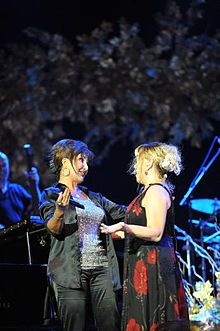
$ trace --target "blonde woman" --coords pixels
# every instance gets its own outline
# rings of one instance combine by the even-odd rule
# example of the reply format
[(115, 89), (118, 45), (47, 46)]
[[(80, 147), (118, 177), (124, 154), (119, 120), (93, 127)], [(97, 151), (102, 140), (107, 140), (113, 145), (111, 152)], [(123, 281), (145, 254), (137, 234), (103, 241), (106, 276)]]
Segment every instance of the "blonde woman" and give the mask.
[(131, 202), (127, 209), (125, 222), (121, 222), (110, 226), (103, 224), (101, 226), (101, 232), (108, 234), (124, 231), (126, 240), (125, 245), (125, 253), (123, 311), (122, 326), (123, 331), (135, 330), (139, 331), (172, 330), (189, 330), (188, 313), (187, 304), (180, 272), (175, 252), (174, 216), (173, 207), (173, 186), (168, 180), (168, 175), (172, 173), (179, 175), (182, 168), (181, 160), (181, 156), (176, 146), (158, 142), (141, 145), (135, 149), (135, 156), (131, 167), (130, 172), (136, 176), (137, 183), (143, 185), (143, 189), (139, 195)]

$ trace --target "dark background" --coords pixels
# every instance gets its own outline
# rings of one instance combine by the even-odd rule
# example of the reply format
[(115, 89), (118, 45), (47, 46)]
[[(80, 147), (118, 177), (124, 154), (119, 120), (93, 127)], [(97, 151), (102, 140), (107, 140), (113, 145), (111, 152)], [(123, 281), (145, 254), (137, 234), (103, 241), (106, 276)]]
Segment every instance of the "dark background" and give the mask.
[(110, 22), (116, 22), (119, 18), (124, 17), (130, 22), (139, 22), (142, 28), (142, 34), (145, 39), (152, 38), (155, 29), (153, 16), (156, 11), (164, 7), (165, 1), (161, 0), (153, 1), (151, 0), (146, 3), (143, 1), (134, 1), (130, 0), (126, 1), (84, 1), (74, 1), (65, 0), (61, 1), (43, 0), (34, 0), (30, 1), (26, 0), (19, 1), (13, 0), (1, 0), (1, 18), (0, 16), (2, 39), (4, 41), (14, 40), (19, 37), (20, 31), (27, 26), (33, 26), (49, 32), (61, 34), (70, 40), (74, 41), (76, 35), (89, 32), (101, 24), (104, 20)]
[[(136, 0), (120, 1), (112, 0), (100, 1), (96, 0), (92, 1), (84, 0), (79, 1), (61, 0), (22, 0), (18, 1), (14, 0), (0, 0), (0, 22), (1, 42), (8, 42), (21, 38), (21, 30), (29, 26), (35, 27), (53, 33), (57, 33), (62, 35), (74, 42), (76, 35), (90, 32), (104, 21), (116, 23), (120, 17), (126, 18), (130, 23), (134, 22), (138, 22), (140, 26), (140, 33), (143, 38), (148, 43), (152, 41), (157, 31), (154, 16), (159, 11), (162, 13), (168, 0), (150, 0), (146, 1)], [(220, 2), (217, 0), (197, 0), (198, 4), (206, 3), (205, 20), (201, 20), (196, 28), (199, 30), (204, 30), (210, 34), (220, 27)], [(183, 8), (187, 7), (191, 0), (178, 0), (177, 3)]]

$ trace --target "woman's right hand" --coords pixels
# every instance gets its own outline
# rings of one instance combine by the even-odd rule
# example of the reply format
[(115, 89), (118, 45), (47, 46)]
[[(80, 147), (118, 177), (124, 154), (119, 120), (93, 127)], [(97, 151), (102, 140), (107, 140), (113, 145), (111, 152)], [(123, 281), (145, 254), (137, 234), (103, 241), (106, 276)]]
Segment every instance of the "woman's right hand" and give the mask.
[(59, 234), (60, 234), (64, 225), (64, 214), (65, 210), (69, 204), (70, 194), (70, 192), (68, 188), (67, 188), (63, 191), (65, 192), (60, 192), (58, 197), (56, 201), (56, 206), (54, 214), (51, 219), (47, 222), (47, 226), (51, 232), (52, 232), (58, 235)]
[(107, 234), (111, 234), (119, 231), (123, 231), (124, 223), (125, 222), (119, 222), (119, 223), (112, 225), (109, 226), (103, 223), (101, 223), (100, 229), (101, 233)]
[(69, 205), (70, 195), (70, 190), (67, 188), (65, 188), (64, 192), (60, 192), (59, 195), (59, 196), (56, 202), (56, 210), (59, 211), (64, 211), (67, 206)]

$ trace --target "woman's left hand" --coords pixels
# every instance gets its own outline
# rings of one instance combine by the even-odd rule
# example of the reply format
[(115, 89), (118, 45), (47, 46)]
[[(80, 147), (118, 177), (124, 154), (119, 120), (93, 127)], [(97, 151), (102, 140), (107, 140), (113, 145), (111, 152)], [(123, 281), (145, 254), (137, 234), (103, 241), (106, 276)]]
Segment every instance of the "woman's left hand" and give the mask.
[(124, 226), (124, 222), (119, 222), (119, 223), (112, 225), (109, 226), (103, 223), (101, 223), (100, 229), (101, 233), (110, 234), (114, 233), (118, 231), (122, 231)]

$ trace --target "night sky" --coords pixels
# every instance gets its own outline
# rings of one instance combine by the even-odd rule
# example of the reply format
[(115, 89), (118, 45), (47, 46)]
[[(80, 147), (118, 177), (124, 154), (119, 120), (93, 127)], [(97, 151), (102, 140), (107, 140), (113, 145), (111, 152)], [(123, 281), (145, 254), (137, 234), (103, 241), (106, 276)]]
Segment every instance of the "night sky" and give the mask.
[[(166, 2), (165, 0), (152, 0), (144, 1), (139, 0), (115, 1), (117, 0), (93, 1), (84, 0), (78, 1), (62, 0), (0, 0), (0, 40), (4, 43), (17, 40), (18, 41), (22, 39), (22, 29), (31, 26), (53, 33), (58, 33), (73, 41), (76, 35), (84, 33), (88, 33), (104, 21), (116, 23), (122, 17), (126, 18), (129, 22), (138, 22), (140, 26), (140, 34), (147, 43), (151, 42), (157, 30), (154, 19), (154, 15), (159, 11), (163, 12)], [(211, 33), (216, 29), (220, 27), (220, 4), (219, 0), (207, 0), (207, 9), (205, 14), (205, 30)], [(184, 7), (190, 0), (179, 0), (179, 3)], [(203, 24), (197, 28), (204, 28)]]
[(153, 25), (153, 14), (158, 10), (162, 8), (165, 1), (159, 0), (155, 1), (151, 0), (145, 4), (144, 1), (118, 1), (114, 0), (98, 1), (71, 1), (65, 0), (61, 1), (43, 0), (31, 0), (33, 1), (23, 0), (19, 1), (13, 0), (1, 0), (1, 14), (0, 18), (1, 30), (1, 39), (5, 41), (14, 40), (18, 37), (22, 29), (29, 26), (33, 26), (52, 33), (58, 33), (63, 35), (70, 39), (74, 39), (76, 35), (89, 32), (96, 27), (103, 21), (116, 22), (119, 18), (124, 17), (130, 22), (139, 22), (143, 29), (143, 34), (146, 38), (145, 32), (152, 34), (154, 29)]

